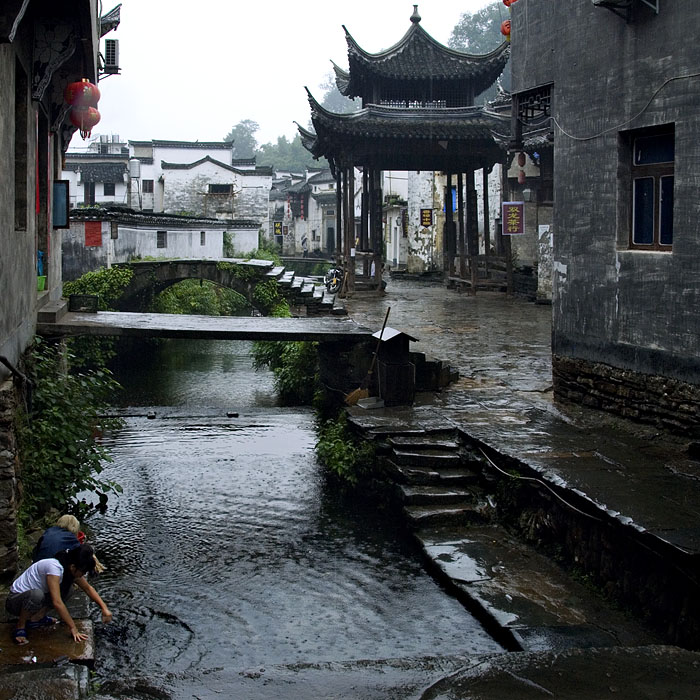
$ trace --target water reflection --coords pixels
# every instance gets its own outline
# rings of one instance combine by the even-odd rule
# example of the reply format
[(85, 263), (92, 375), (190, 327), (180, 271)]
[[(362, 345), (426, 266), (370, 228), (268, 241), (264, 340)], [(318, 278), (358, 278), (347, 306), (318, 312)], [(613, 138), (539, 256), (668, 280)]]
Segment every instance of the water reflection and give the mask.
[[(98, 628), (99, 674), (102, 679), (144, 677), (165, 679), (174, 697), (190, 697), (204, 674), (213, 669), (233, 671), (261, 665), (406, 657), (429, 654), (479, 653), (499, 649), (457, 602), (445, 594), (424, 571), (418, 557), (395, 520), (361, 499), (347, 500), (327, 485), (313, 455), (314, 436), (311, 411), (255, 407), (253, 397), (260, 381), (271, 387), (269, 375), (254, 374), (242, 358), (229, 362), (237, 371), (225, 371), (221, 348), (213, 347), (214, 358), (201, 358), (207, 347), (177, 349), (177, 358), (159, 356), (157, 394), (163, 400), (165, 387), (174, 389), (170, 402), (187, 402), (184, 409), (161, 404), (154, 420), (131, 414), (124, 429), (106, 440), (116, 459), (104, 472), (124, 486), (124, 492), (106, 513), (91, 521), (102, 557), (110, 568), (99, 580), (99, 589), (115, 613), (114, 624)], [(242, 410), (237, 418), (229, 418), (216, 406), (227, 405), (232, 395)], [(140, 400), (153, 406), (140, 374), (133, 373), (141, 391)], [(183, 358), (196, 361), (198, 368), (186, 368)]]

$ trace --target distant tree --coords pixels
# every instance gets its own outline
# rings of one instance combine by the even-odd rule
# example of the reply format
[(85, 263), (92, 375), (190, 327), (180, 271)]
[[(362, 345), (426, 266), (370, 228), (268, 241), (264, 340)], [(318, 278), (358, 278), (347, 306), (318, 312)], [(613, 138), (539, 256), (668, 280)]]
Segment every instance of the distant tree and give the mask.
[(263, 144), (257, 151), (257, 165), (267, 165), (279, 170), (288, 170), (303, 173), (306, 168), (312, 168), (327, 167), (327, 162), (323, 159), (319, 161), (315, 160), (310, 152), (304, 148), (298, 134), (290, 141), (284, 136), (279, 136), (276, 143)]
[(324, 91), (321, 106), (332, 112), (339, 113), (348, 113), (356, 111), (361, 108), (361, 100), (357, 99), (351, 99), (341, 94), (335, 82), (335, 73), (331, 71), (326, 76), (323, 83), (318, 86)]
[(233, 141), (233, 158), (240, 159), (251, 158), (255, 155), (257, 147), (257, 142), (255, 135), (260, 128), (258, 123), (249, 119), (244, 119), (234, 126), (224, 139), (226, 141)]
[[(476, 12), (462, 14), (460, 20), (454, 28), (448, 42), (450, 48), (458, 49), (476, 55), (489, 53), (494, 50), (503, 42), (504, 38), (500, 31), (501, 23), (509, 17), (509, 12), (501, 2), (493, 2)], [(510, 91), (511, 86), (510, 73), (510, 64), (509, 62), (500, 77), (501, 84), (506, 91)], [(493, 99), (496, 93), (495, 88), (491, 88), (481, 95), (484, 100)]]

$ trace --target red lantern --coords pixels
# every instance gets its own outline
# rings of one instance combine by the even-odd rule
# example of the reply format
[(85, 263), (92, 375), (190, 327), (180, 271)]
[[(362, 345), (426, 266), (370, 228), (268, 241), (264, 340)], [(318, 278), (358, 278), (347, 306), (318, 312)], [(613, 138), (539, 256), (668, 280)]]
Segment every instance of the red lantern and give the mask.
[(525, 171), (521, 169), (518, 173), (518, 183), (522, 185), (526, 183), (526, 176)]
[(503, 4), (507, 7), (509, 7), (516, 2), (518, 1), (516, 0), (503, 0)]
[(525, 166), (526, 161), (526, 157), (524, 152), (519, 152), (517, 158), (517, 160), (518, 164), (521, 168)]
[(509, 39), (510, 38), (511, 30), (511, 24), (510, 20), (505, 20), (501, 25), (500, 30), (502, 34), (503, 35)]
[(74, 107), (80, 108), (85, 107), (91, 107), (96, 108), (100, 97), (100, 92), (96, 85), (92, 84), (86, 79), (82, 79), (81, 81), (72, 83), (67, 86), (64, 92), (64, 97), (66, 102)]
[(73, 106), (70, 111), (69, 116), (71, 123), (80, 130), (81, 137), (85, 139), (89, 137), (92, 129), (100, 120), (100, 114), (98, 110), (93, 107), (79, 107)]

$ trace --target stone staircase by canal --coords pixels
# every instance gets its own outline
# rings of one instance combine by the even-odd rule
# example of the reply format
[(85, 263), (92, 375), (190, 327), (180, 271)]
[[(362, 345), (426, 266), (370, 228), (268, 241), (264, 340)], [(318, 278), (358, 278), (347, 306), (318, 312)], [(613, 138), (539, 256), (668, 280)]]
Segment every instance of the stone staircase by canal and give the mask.
[(303, 309), (306, 316), (336, 315), (348, 315), (344, 305), (337, 295), (329, 292), (323, 284), (319, 284), (317, 279), (297, 275), (294, 271), (288, 270), (283, 266), (274, 266), (265, 276), (269, 279), (275, 279), (293, 311)]
[(660, 642), (646, 627), (603, 599), (601, 595), (573, 576), (553, 560), (525, 542), (499, 520), (498, 503), (504, 488), (513, 487), (512, 483), (495, 478), (488, 457), (464, 435), (448, 426), (416, 428), (381, 419), (350, 411), (349, 422), (378, 444), (383, 478), (389, 484), (405, 522), (423, 553), (427, 566), (438, 580), (509, 650), (556, 651), (565, 649), (622, 646), (636, 646)]

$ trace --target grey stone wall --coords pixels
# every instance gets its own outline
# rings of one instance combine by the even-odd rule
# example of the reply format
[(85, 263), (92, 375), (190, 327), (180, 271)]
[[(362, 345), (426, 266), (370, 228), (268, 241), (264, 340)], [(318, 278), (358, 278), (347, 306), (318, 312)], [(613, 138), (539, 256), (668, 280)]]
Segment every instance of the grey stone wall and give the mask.
[[(700, 7), (693, 3), (662, 3), (658, 16), (642, 3), (636, 3), (633, 21), (628, 23), (610, 11), (589, 2), (553, 3), (549, 0), (530, 0), (512, 5), (513, 84), (515, 93), (552, 82), (555, 200), (553, 220), (553, 352), (557, 357), (578, 360), (595, 371), (606, 366), (617, 368), (616, 382), (629, 383), (629, 393), (617, 392), (621, 408), (630, 402), (627, 413), (640, 415), (654, 404), (633, 401), (638, 374), (700, 387), (700, 258), (698, 248), (697, 194), (700, 190), (700, 76), (689, 77), (699, 72), (700, 52), (696, 42), (682, 40), (690, 27), (700, 26)], [(672, 253), (629, 250), (631, 187), (628, 170), (631, 157), (624, 147), (629, 130), (674, 123), (675, 129), (674, 239)], [(588, 384), (575, 391), (572, 383), (586, 375), (573, 370), (558, 386), (570, 396), (588, 394)], [(678, 409), (677, 423), (685, 423), (691, 416), (675, 401), (669, 410)]]
[(662, 428), (676, 432), (693, 431), (700, 422), (700, 387), (660, 375), (651, 375), (618, 368), (602, 363), (597, 363), (553, 355), (553, 376), (555, 392), (558, 398), (619, 414), (632, 419), (655, 424)]

